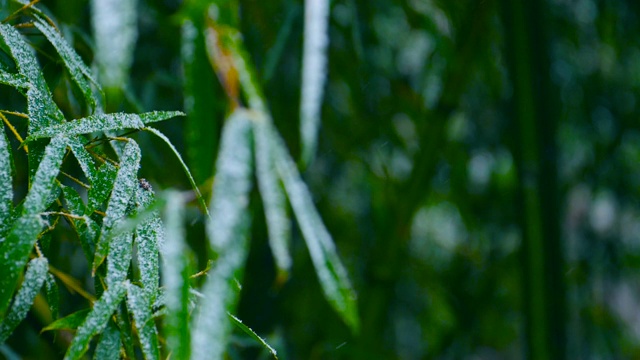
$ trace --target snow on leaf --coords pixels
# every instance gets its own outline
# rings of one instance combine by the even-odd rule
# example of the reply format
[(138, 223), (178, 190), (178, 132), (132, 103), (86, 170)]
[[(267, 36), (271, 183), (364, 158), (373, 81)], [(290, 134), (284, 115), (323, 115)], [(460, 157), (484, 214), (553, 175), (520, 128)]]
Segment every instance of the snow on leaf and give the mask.
[(228, 315), (234, 324), (255, 340), (259, 342), (262, 346), (270, 352), (274, 358), (274, 359), (278, 359), (276, 350), (269, 345), (264, 339), (254, 332), (251, 328), (246, 325), (238, 318), (232, 314), (228, 313)]
[(4, 130), (4, 126), (0, 125), (0, 184), (4, 184), (0, 188), (0, 246), (2, 243), (7, 229), (10, 224), (9, 221), (12, 215), (13, 209), (13, 192), (11, 170), (11, 156), (9, 143)]
[(91, 212), (99, 208), (108, 197), (110, 193), (117, 174), (117, 168), (107, 161), (98, 168), (95, 174), (95, 178), (92, 182), (88, 195), (88, 211)]
[(70, 137), (68, 140), (68, 144), (88, 180), (93, 183), (96, 178), (96, 170), (95, 163), (92, 156), (89, 153), (84, 146), (79, 137)]
[(188, 279), (189, 275), (186, 256), (187, 250), (185, 243), (185, 234), (183, 222), (185, 200), (178, 192), (170, 191), (166, 193), (167, 202), (164, 213), (165, 237), (165, 245), (162, 252), (163, 260), (163, 273), (166, 314), (164, 322), (164, 330), (168, 350), (177, 359), (189, 359), (190, 334), (189, 327), (189, 284)]
[(23, 75), (19, 74), (8, 73), (0, 70), (0, 83), (8, 85), (15, 88), (19, 91), (21, 91), (24, 89), (28, 89), (30, 85), (27, 79)]
[(103, 261), (109, 250), (110, 233), (118, 221), (124, 217), (129, 203), (138, 184), (137, 175), (141, 156), (139, 147), (135, 141), (129, 140), (125, 148), (111, 194), (102, 226), (102, 230), (99, 239), (97, 243), (93, 266), (94, 271)]
[(24, 280), (14, 299), (12, 304), (6, 316), (0, 325), (0, 344), (6, 340), (16, 327), (26, 316), (28, 311), (31, 307), (35, 298), (47, 277), (48, 265), (46, 258), (35, 258), (29, 262), (24, 278)]
[[(159, 246), (164, 243), (164, 231), (160, 215), (158, 211), (154, 211), (148, 219), (136, 227), (135, 234), (136, 234), (137, 256), (138, 264), (140, 272), (140, 279), (144, 289), (151, 302), (155, 301), (158, 292), (159, 280)], [(145, 189), (138, 185), (136, 192), (136, 201), (138, 205), (138, 213), (139, 213), (152, 206), (155, 200), (155, 197), (152, 189)]]
[(101, 114), (96, 114), (83, 118), (44, 128), (30, 134), (25, 141), (29, 142), (36, 139), (46, 137), (52, 137), (58, 134), (63, 134), (69, 136), (88, 134), (100, 131), (104, 132), (114, 130), (135, 129), (139, 129), (143, 128), (145, 124), (161, 121), (174, 117), (185, 115), (181, 112), (177, 111), (156, 111), (140, 114), (123, 113)]
[(36, 214), (44, 211), (49, 203), (48, 198), (54, 189), (54, 181), (58, 174), (66, 148), (67, 140), (64, 136), (56, 136), (51, 140), (50, 144), (46, 146), (43, 158), (38, 167), (31, 187), (24, 202), (23, 214)]
[(107, 258), (107, 267), (106, 280), (107, 286), (111, 286), (114, 284), (119, 283), (125, 280), (131, 263), (132, 255), (132, 249), (133, 235), (125, 233), (114, 237), (110, 240), (109, 247), (109, 252)]
[(320, 115), (324, 86), (327, 70), (327, 49), (329, 41), (328, 32), (329, 10), (329, 0), (305, 0), (305, 20), (301, 94), (300, 117), (300, 127), (302, 147), (302, 159), (304, 163), (309, 163), (315, 153), (317, 144), (317, 135), (320, 122)]
[(223, 131), (220, 151), (216, 165), (216, 180), (214, 184), (210, 210), (211, 216), (207, 224), (207, 231), (211, 245), (218, 255), (217, 261), (209, 272), (203, 288), (203, 297), (198, 313), (195, 317), (191, 353), (193, 358), (222, 358), (231, 333), (231, 325), (227, 320), (226, 312), (233, 312), (238, 298), (237, 283), (241, 278), (248, 250), (248, 232), (250, 225), (250, 218), (247, 210), (252, 177), (250, 129), (249, 113), (245, 110), (237, 110), (230, 116)]
[(59, 306), (60, 302), (59, 289), (54, 277), (52, 274), (48, 273), (45, 282), (45, 290), (47, 302), (53, 319), (57, 319), (59, 312)]
[(85, 100), (93, 113), (95, 109), (98, 101), (95, 97), (91, 88), (91, 84), (86, 80), (88, 79), (100, 89), (99, 85), (93, 78), (90, 71), (79, 56), (73, 49), (63, 38), (59, 32), (42, 17), (37, 16), (34, 24), (56, 49), (73, 80), (78, 86), (82, 92)]
[(132, 284), (128, 284), (127, 297), (127, 306), (134, 319), (140, 343), (145, 359), (159, 359), (159, 352), (157, 330), (152, 319), (152, 315), (150, 310), (151, 306), (150, 300), (146, 291)]
[(272, 139), (268, 132), (270, 129), (266, 118), (262, 117), (256, 117), (253, 122), (253, 130), (255, 142), (255, 155), (257, 178), (261, 196), (263, 201), (269, 237), (269, 242), (276, 264), (281, 276), (286, 276), (291, 266), (291, 258), (289, 252), (290, 236), (291, 228), (289, 219), (287, 216), (287, 208), (286, 197), (282, 188), (278, 181), (273, 154), (273, 148)]
[(148, 131), (152, 133), (157, 136), (165, 142), (170, 148), (179, 161), (188, 178), (189, 181), (206, 215), (209, 216), (208, 207), (207, 209), (206, 203), (188, 167), (182, 158), (180, 154), (170, 141), (164, 134), (157, 130), (153, 128), (145, 128), (144, 130)]
[(64, 358), (66, 360), (82, 358), (88, 347), (90, 341), (93, 336), (99, 333), (106, 327), (109, 320), (125, 296), (126, 288), (128, 281), (124, 283), (117, 283), (108, 288), (102, 295), (99, 300), (95, 302), (93, 308), (86, 318), (82, 325), (78, 329), (74, 338)]
[(275, 150), (276, 165), (309, 251), (324, 294), (329, 303), (350, 327), (354, 332), (358, 331), (359, 325), (356, 294), (348, 279), (347, 272), (339, 258), (334, 244), (330, 235), (315, 208), (310, 192), (302, 180), (295, 164), (287, 152), (284, 142), (275, 131), (270, 131)]
[(121, 343), (120, 334), (117, 327), (113, 322), (109, 322), (107, 326), (102, 333), (98, 342), (94, 355), (94, 360), (120, 360), (120, 347)]
[(137, 36), (136, 11), (136, 1), (126, 0), (92, 0), (92, 22), (96, 47), (95, 60), (98, 64), (99, 78), (106, 88), (119, 88), (128, 82), (128, 74), (133, 58), (133, 53)]

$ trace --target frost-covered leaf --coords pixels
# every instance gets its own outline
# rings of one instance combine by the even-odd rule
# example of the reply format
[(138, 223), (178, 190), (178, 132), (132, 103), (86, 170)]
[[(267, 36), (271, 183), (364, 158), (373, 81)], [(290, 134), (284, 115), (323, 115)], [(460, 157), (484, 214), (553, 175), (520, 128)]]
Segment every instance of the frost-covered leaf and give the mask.
[(317, 274), (326, 299), (354, 332), (358, 332), (359, 325), (356, 294), (348, 279), (347, 272), (339, 258), (332, 239), (315, 208), (310, 192), (302, 180), (295, 164), (289, 155), (283, 141), (275, 132), (271, 130), (275, 152), (277, 169), (282, 179), (284, 186), (308, 248)]
[(271, 353), (274, 359), (278, 359), (276, 350), (269, 345), (264, 339), (257, 334), (250, 328), (246, 325), (238, 318), (232, 314), (228, 313), (228, 315), (233, 323), (243, 331), (259, 343), (266, 349)]
[(180, 154), (167, 137), (159, 131), (153, 128), (145, 128), (144, 130), (148, 131), (159, 137), (161, 139), (168, 145), (180, 163), (187, 176), (189, 181), (204, 212), (209, 215), (205, 200), (197, 186), (194, 179), (191, 174), (190, 170), (182, 158)]
[(20, 74), (16, 74), (0, 71), (0, 84), (5, 84), (15, 88), (20, 91), (26, 90), (29, 86), (29, 82), (24, 76)]
[(286, 277), (291, 267), (291, 258), (289, 253), (290, 235), (291, 230), (290, 221), (287, 215), (287, 209), (286, 196), (277, 176), (273, 154), (273, 149), (272, 138), (269, 133), (270, 129), (266, 118), (257, 116), (253, 122), (253, 130), (255, 142), (255, 155), (257, 178), (261, 196), (263, 201), (269, 236), (269, 242), (280, 276)]
[(105, 200), (106, 201), (110, 193), (117, 174), (117, 168), (107, 161), (98, 168), (95, 174), (95, 178), (88, 193), (88, 210), (90, 213), (99, 208)]
[(105, 132), (114, 130), (135, 129), (142, 129), (147, 124), (161, 121), (175, 117), (185, 115), (181, 112), (177, 111), (156, 111), (139, 114), (124, 113), (96, 114), (83, 118), (48, 127), (32, 133), (24, 140), (28, 142), (39, 138), (52, 137), (61, 134), (71, 136), (94, 133), (100, 131)]
[(48, 303), (52, 318), (55, 319), (58, 317), (59, 311), (60, 299), (59, 292), (59, 288), (57, 284), (53, 275), (48, 272), (45, 282), (45, 291), (47, 302)]
[(26, 317), (28, 311), (31, 307), (35, 298), (43, 284), (47, 276), (48, 266), (47, 258), (35, 258), (29, 262), (22, 285), (16, 295), (6, 316), (0, 325), (0, 343), (4, 343), (9, 336), (20, 322)]
[(97, 170), (93, 158), (86, 149), (83, 144), (79, 137), (72, 137), (68, 139), (68, 144), (88, 180), (92, 183), (96, 181), (96, 174)]
[(37, 16), (34, 24), (56, 49), (69, 73), (72, 79), (78, 86), (82, 92), (85, 100), (93, 113), (98, 102), (93, 93), (89, 79), (100, 90), (99, 84), (93, 78), (91, 72), (79, 56), (73, 49), (63, 38), (59, 32), (42, 17)]
[(137, 33), (137, 24), (136, 1), (128, 0), (92, 0), (92, 22), (96, 46), (95, 57), (98, 66), (99, 78), (106, 88), (120, 88), (128, 82), (128, 73), (132, 63)]
[(33, 132), (50, 125), (60, 123), (64, 121), (64, 116), (53, 100), (37, 61), (32, 50), (25, 41), (17, 30), (8, 24), (0, 24), (0, 36), (8, 48), (12, 57), (15, 61), (20, 74), (25, 77), (30, 84), (27, 91), (27, 105), (29, 116), (29, 133)]
[[(140, 273), (140, 280), (147, 295), (152, 303), (155, 301), (158, 292), (159, 280), (159, 248), (164, 242), (164, 231), (162, 222), (158, 211), (153, 211), (147, 219), (137, 226), (135, 230), (137, 251), (137, 260)], [(138, 205), (138, 212), (142, 212), (151, 207), (155, 201), (155, 197), (152, 189), (139, 186), (136, 191), (136, 202)]]
[(118, 329), (114, 323), (110, 321), (100, 336), (94, 355), (95, 360), (120, 360), (120, 347), (121, 343), (120, 338), (120, 333)]
[(93, 308), (86, 318), (82, 325), (78, 329), (74, 338), (65, 355), (65, 360), (72, 359), (78, 359), (82, 358), (88, 347), (90, 341), (93, 336), (99, 333), (106, 327), (109, 320), (112, 315), (116, 310), (118, 306), (125, 296), (127, 282), (119, 284), (114, 284), (103, 293), (99, 300), (95, 302)]
[(4, 130), (4, 126), (0, 125), (0, 184), (4, 184), (0, 188), (0, 245), (2, 244), (9, 226), (13, 210), (13, 196), (11, 158), (10, 146)]
[(103, 221), (101, 234), (97, 243), (93, 266), (94, 271), (103, 261), (109, 250), (110, 233), (118, 221), (124, 217), (129, 203), (138, 184), (137, 175), (141, 155), (139, 147), (135, 141), (129, 140), (126, 146), (124, 152), (109, 201), (105, 217)]
[(327, 70), (327, 49), (329, 41), (328, 31), (329, 13), (329, 0), (305, 0), (305, 16), (304, 43), (302, 63), (301, 103), (300, 108), (300, 127), (302, 150), (302, 163), (308, 163), (315, 154), (317, 143), (317, 135), (320, 122), (320, 115), (324, 86)]
[(67, 140), (64, 136), (56, 136), (51, 140), (50, 144), (46, 146), (43, 158), (36, 172), (33, 182), (24, 202), (23, 209), (23, 214), (36, 214), (44, 211), (50, 203), (49, 197), (54, 188), (54, 181), (58, 174), (66, 148)]
[(193, 340), (191, 348), (192, 357), (197, 359), (206, 358), (222, 358), (231, 333), (231, 324), (226, 320), (227, 312), (233, 312), (237, 301), (237, 283), (242, 277), (242, 272), (248, 251), (248, 232), (250, 225), (250, 218), (247, 210), (252, 177), (251, 126), (246, 110), (237, 110), (228, 119), (222, 135), (221, 147), (216, 165), (216, 180), (214, 184), (210, 211), (211, 217), (207, 224), (207, 231), (211, 245), (218, 257), (213, 267), (209, 272), (202, 291), (203, 297), (199, 311), (194, 320)]
[(189, 359), (190, 343), (189, 318), (189, 273), (187, 264), (187, 248), (185, 244), (185, 234), (183, 221), (185, 201), (181, 195), (174, 191), (166, 192), (167, 204), (164, 211), (165, 239), (165, 245), (162, 252), (163, 259), (162, 266), (164, 285), (164, 301), (166, 308), (166, 314), (163, 328), (168, 350), (174, 359), (181, 360)]
[(85, 320), (87, 316), (91, 309), (83, 309), (56, 320), (47, 326), (42, 329), (42, 332), (46, 331), (66, 329), (67, 330), (74, 330), (80, 326)]
[(157, 332), (155, 325), (152, 318), (150, 298), (145, 290), (128, 283), (127, 298), (127, 304), (129, 311), (133, 316), (143, 354), (146, 360), (159, 358), (159, 352)]
[(116, 283), (120, 283), (126, 279), (129, 268), (131, 264), (132, 254), (133, 235), (125, 233), (114, 237), (110, 240), (109, 246), (109, 250), (107, 258), (107, 267), (106, 280), (107, 286), (111, 286)]

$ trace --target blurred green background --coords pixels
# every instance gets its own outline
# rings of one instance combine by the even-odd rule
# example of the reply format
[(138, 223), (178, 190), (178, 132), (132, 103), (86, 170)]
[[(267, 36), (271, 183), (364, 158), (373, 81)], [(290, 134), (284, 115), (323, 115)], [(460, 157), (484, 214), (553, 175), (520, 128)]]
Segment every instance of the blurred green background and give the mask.
[[(254, 200), (251, 248), (237, 316), (278, 349), (282, 359), (514, 359), (640, 358), (640, 105), (640, 2), (611, 0), (457, 0), (332, 0), (329, 29), (329, 66), (316, 159), (302, 172), (358, 292), (362, 333), (353, 335), (324, 300), (307, 250), (294, 226), (292, 275), (285, 283), (277, 282), (260, 203)], [(202, 22), (207, 0), (137, 0), (137, 37), (126, 95), (107, 101), (109, 111), (185, 110), (186, 92), (204, 97), (186, 119), (172, 120), (159, 126), (188, 159), (199, 184), (210, 182), (219, 133), (227, 108), (227, 100), (208, 61), (203, 41), (192, 49), (201, 61), (189, 68), (183, 63), (185, 21)], [(239, 1), (239, 28), (258, 72), (273, 118), (295, 158), (300, 154), (299, 118), (304, 2), (295, 0)], [(93, 60), (90, 3), (83, 0), (42, 0), (38, 6), (47, 10), (87, 63)], [(173, 187), (190, 189), (186, 178), (165, 147), (142, 134), (137, 137), (144, 151), (141, 172), (158, 189)], [(31, 314), (9, 342), (26, 358), (58, 358), (53, 334), (37, 335), (45, 320)], [(69, 99), (69, 85), (61, 76), (61, 65), (45, 55), (52, 50), (43, 44), (38, 56), (58, 104), (71, 118), (83, 115)], [(194, 205), (188, 240), (205, 267), (202, 216)], [(73, 268), (74, 258), (83, 256), (75, 244), (63, 241), (57, 245), (61, 266), (81, 279), (85, 270)], [(230, 352), (234, 358), (267, 358), (262, 350), (237, 337)], [(82, 298), (67, 293), (61, 312), (64, 316)], [(198, 152), (188, 144), (208, 143), (210, 151)], [(1, 103), (19, 101), (14, 94), (2, 94)]]

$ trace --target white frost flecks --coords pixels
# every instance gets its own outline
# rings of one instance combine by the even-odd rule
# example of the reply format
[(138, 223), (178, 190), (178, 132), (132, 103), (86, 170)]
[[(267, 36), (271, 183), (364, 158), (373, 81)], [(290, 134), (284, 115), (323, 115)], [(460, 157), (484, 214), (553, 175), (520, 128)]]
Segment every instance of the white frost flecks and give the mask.
[(137, 36), (136, 12), (137, 0), (92, 0), (92, 21), (96, 46), (95, 59), (98, 65), (100, 79), (106, 88), (123, 88), (128, 81), (129, 76), (128, 72), (132, 63), (134, 48)]
[(317, 144), (317, 134), (320, 121), (320, 112), (327, 69), (327, 49), (329, 41), (328, 32), (329, 8), (329, 0), (305, 0), (305, 21), (302, 78), (300, 114), (301, 134), (303, 152), (302, 157), (303, 161), (308, 163), (314, 155)]
[(24, 202), (23, 214), (36, 214), (44, 211), (47, 206), (47, 199), (52, 191), (54, 186), (54, 181), (58, 174), (65, 153), (67, 142), (67, 138), (63, 136), (55, 136), (46, 147), (44, 155), (38, 167), (31, 187)]
[[(137, 260), (140, 272), (140, 279), (144, 290), (152, 303), (155, 301), (158, 292), (159, 282), (159, 248), (164, 242), (164, 229), (159, 212), (154, 211), (151, 217), (136, 227)], [(142, 212), (153, 204), (155, 198), (152, 189), (146, 190), (139, 186), (136, 191), (136, 202), (138, 205), (138, 213)]]
[(152, 320), (152, 315), (150, 310), (151, 306), (148, 296), (144, 290), (132, 284), (128, 284), (127, 289), (127, 306), (135, 321), (135, 325), (137, 329), (141, 347), (145, 359), (150, 360), (159, 359), (159, 351), (157, 334), (157, 330), (155, 324)]
[(4, 184), (0, 188), (0, 245), (5, 240), (3, 235), (10, 224), (9, 220), (13, 209), (13, 194), (11, 170), (11, 157), (9, 144), (4, 130), (4, 126), (0, 126), (0, 184)]

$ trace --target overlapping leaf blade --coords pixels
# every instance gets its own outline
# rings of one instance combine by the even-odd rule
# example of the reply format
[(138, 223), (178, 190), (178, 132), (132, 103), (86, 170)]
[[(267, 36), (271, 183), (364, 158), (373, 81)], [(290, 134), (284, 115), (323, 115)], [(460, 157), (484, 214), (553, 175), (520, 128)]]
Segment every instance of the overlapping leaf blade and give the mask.
[(46, 279), (48, 267), (48, 262), (46, 258), (35, 258), (29, 262), (22, 285), (17, 293), (9, 310), (6, 316), (0, 324), (0, 344), (6, 340), (16, 327), (26, 316), (28, 311), (31, 307), (36, 296)]
[(63, 329), (74, 330), (80, 326), (85, 320), (87, 316), (91, 309), (83, 309), (56, 320), (42, 329), (42, 332), (46, 331), (57, 330)]
[(95, 350), (94, 357), (95, 360), (116, 360), (120, 359), (120, 347), (121, 343), (119, 330), (113, 322), (109, 321), (107, 327), (103, 330)]
[(243, 323), (240, 319), (235, 316), (231, 314), (228, 314), (232, 322), (244, 332), (250, 336), (259, 343), (266, 349), (271, 353), (274, 359), (278, 359), (276, 350), (269, 345), (265, 340), (256, 333), (249, 327)]
[(13, 194), (12, 179), (11, 158), (11, 154), (8, 140), (4, 131), (4, 126), (0, 124), (0, 184), (4, 184), (0, 188), (0, 247), (5, 238), (13, 211)]
[(193, 329), (193, 340), (191, 348), (191, 355), (193, 359), (212, 358), (222, 358), (231, 333), (230, 324), (225, 313), (234, 311), (237, 299), (237, 281), (240, 281), (247, 253), (248, 232), (250, 224), (250, 218), (247, 210), (252, 177), (251, 126), (246, 110), (237, 110), (228, 119), (223, 132), (221, 147), (216, 165), (216, 180), (214, 184), (210, 210), (211, 216), (207, 229), (211, 245), (218, 257), (203, 287), (203, 296)]
[[(159, 247), (164, 241), (164, 231), (160, 215), (158, 211), (154, 211), (149, 218), (145, 220), (139, 225), (135, 229), (138, 265), (140, 273), (140, 280), (151, 304), (155, 301), (158, 292), (159, 280)], [(138, 205), (138, 212), (141, 212), (151, 207), (155, 201), (155, 197), (153, 191), (139, 186), (136, 191), (136, 202)]]
[(128, 284), (127, 289), (127, 304), (129, 311), (132, 315), (134, 320), (143, 354), (147, 360), (160, 358), (159, 352), (157, 330), (153, 321), (151, 311), (151, 304), (150, 299), (146, 291), (132, 284)]

